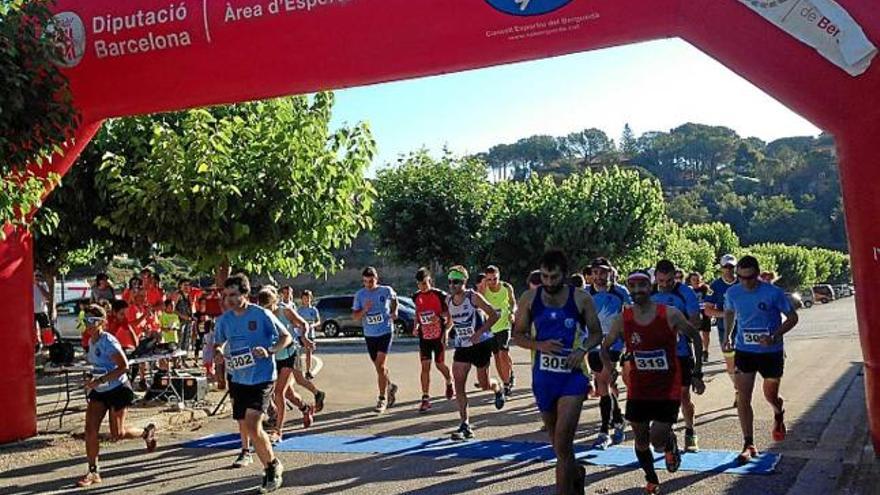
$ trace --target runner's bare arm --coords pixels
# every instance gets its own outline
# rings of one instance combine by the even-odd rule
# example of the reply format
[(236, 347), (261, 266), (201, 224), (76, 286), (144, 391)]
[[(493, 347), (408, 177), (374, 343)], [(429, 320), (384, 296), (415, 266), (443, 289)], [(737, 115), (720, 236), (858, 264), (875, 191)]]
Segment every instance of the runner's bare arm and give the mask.
[(398, 310), (399, 304), (398, 300), (396, 296), (392, 297), (394, 298), (391, 298), (390, 305), (390, 316), (392, 320), (397, 320), (398, 316)]
[(507, 287), (508, 291), (508, 302), (510, 310), (509, 318), (510, 320), (508, 323), (512, 324), (514, 321), (517, 305), (516, 300), (514, 295), (514, 291), (513, 287), (509, 284), (505, 282), (505, 286)]
[(785, 313), (786, 319), (778, 329), (772, 336), (775, 341), (780, 341), (782, 336), (787, 333), (795, 327), (799, 321), (799, 317), (796, 311), (792, 308), (790, 312)]
[(601, 344), (603, 335), (597, 312), (592, 297), (584, 291), (575, 291), (576, 302), (583, 320), (586, 324), (586, 328), (588, 332), (587, 338), (584, 342), (578, 343), (585, 352)]
[(283, 311), (286, 318), (298, 328), (305, 330), (309, 329), (308, 328), (308, 322), (294, 309), (287, 307)]
[(531, 350), (536, 350), (535, 341), (530, 337), (531, 319), (530, 310), (531, 302), (535, 295), (535, 290), (528, 290), (521, 296), (516, 309), (512, 334), (512, 339), (515, 345)]
[(623, 318), (619, 315), (612, 320), (612, 324), (608, 334), (603, 339), (600, 350), (600, 357), (603, 363), (604, 369), (615, 370), (615, 366), (612, 363), (608, 350), (623, 334)]
[(695, 364), (694, 373), (698, 375), (702, 375), (702, 340), (697, 327), (693, 325), (680, 311), (671, 307), (667, 311), (667, 321), (670, 327), (676, 330), (678, 333), (687, 337), (691, 340), (694, 347), (695, 355)]
[(488, 316), (481, 327), (477, 329), (474, 336), (475, 338), (491, 330), (492, 326), (498, 321), (499, 315), (483, 295), (477, 292), (474, 292), (474, 304)]
[(715, 304), (710, 302), (704, 302), (704, 313), (708, 316), (715, 318), (724, 318), (724, 311), (717, 309)]
[(723, 346), (727, 345), (728, 347), (732, 347), (731, 337), (733, 330), (735, 327), (736, 318), (736, 314), (734, 310), (730, 308), (725, 308), (724, 313), (725, 333), (724, 340), (721, 344)]

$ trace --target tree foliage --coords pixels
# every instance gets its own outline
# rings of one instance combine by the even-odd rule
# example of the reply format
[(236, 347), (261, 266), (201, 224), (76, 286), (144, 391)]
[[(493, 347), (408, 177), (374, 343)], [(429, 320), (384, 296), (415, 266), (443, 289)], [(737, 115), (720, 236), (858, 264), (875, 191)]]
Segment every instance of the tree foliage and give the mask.
[(329, 124), (333, 102), (332, 93), (320, 93), (312, 98), (296, 97), (196, 110), (162, 116), (125, 119), (112, 122), (110, 131), (123, 145), (105, 159), (100, 177), (102, 189), (109, 191), (112, 213), (99, 219), (99, 224), (116, 235), (130, 237), (191, 260), (197, 269), (211, 269), (228, 263), (255, 272), (274, 270), (293, 275), (306, 270), (319, 275), (340, 266), (333, 252), (349, 244), (359, 231), (370, 226), (369, 214), (376, 193), (363, 175), (374, 154), (375, 144), (366, 125), (330, 131)]
[[(48, 174), (41, 170), (46, 165), (46, 161), (70, 136), (78, 122), (67, 80), (55, 64), (61, 59), (60, 43), (62, 31), (55, 26), (48, 1), (6, 0), (0, 3), (0, 110), (0, 226), (7, 224), (27, 226), (31, 219), (30, 212), (40, 205), (43, 193), (47, 187), (58, 182), (58, 174)], [(5, 234), (0, 228), (0, 238)]]
[(423, 149), (403, 158), (398, 167), (379, 171), (375, 185), (378, 194), (374, 209), (375, 233), (379, 246), (402, 262), (439, 264), (445, 266), (470, 260), (481, 244), (491, 184), (487, 181), (485, 164), (471, 158), (456, 159), (447, 153), (438, 160), (434, 159)]

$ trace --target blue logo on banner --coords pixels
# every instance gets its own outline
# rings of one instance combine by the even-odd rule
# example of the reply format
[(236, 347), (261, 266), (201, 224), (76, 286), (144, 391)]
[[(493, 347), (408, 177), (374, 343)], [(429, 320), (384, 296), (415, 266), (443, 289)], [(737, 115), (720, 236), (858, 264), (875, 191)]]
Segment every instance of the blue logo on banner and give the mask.
[(529, 16), (545, 14), (561, 8), (573, 0), (486, 0), (491, 6), (498, 10), (509, 14), (521, 16)]

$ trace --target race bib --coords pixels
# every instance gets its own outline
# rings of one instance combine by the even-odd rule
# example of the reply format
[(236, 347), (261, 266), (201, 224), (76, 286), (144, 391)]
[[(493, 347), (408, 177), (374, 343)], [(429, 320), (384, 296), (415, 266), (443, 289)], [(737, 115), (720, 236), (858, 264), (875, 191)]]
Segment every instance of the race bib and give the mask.
[(455, 326), (456, 336), (456, 347), (468, 347), (472, 345), (471, 339), (475, 333), (475, 329), (471, 326)]
[(419, 314), (419, 320), (422, 325), (430, 325), (434, 323), (435, 312), (424, 312)]
[(669, 371), (669, 363), (665, 350), (659, 349), (661, 350), (645, 351), (634, 351), (633, 355), (636, 368), (641, 371)]
[(539, 369), (542, 371), (558, 373), (571, 373), (573, 370), (567, 366), (567, 356), (561, 356), (541, 353), (539, 356)]
[(232, 371), (237, 371), (249, 368), (255, 365), (255, 360), (253, 355), (248, 348), (231, 351), (230, 357), (227, 361), (227, 368)]
[(367, 325), (379, 325), (383, 323), (385, 319), (384, 320), (384, 315), (380, 314), (375, 314), (369, 315), (368, 313), (365, 320)]
[(769, 329), (763, 328), (755, 328), (751, 329), (743, 329), (743, 340), (746, 345), (761, 345), (761, 339), (770, 335)]

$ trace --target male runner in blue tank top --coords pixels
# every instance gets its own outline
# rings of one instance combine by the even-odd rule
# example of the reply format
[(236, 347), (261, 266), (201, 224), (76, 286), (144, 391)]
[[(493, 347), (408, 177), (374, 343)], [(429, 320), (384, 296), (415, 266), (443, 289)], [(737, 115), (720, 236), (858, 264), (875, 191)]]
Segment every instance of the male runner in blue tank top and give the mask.
[[(591, 295), (563, 283), (568, 273), (567, 259), (561, 251), (551, 250), (543, 255), (540, 265), (542, 285), (523, 294), (518, 304), (514, 327), (514, 340), (517, 345), (533, 351), (532, 387), (536, 400), (557, 457), (556, 472), (557, 494), (584, 494), (585, 470), (577, 466), (574, 455), (573, 443), (584, 399), (590, 387), (589, 374), (585, 360), (586, 351), (602, 341), (602, 330)], [(529, 334), (533, 323), (535, 330), (534, 338)]]

